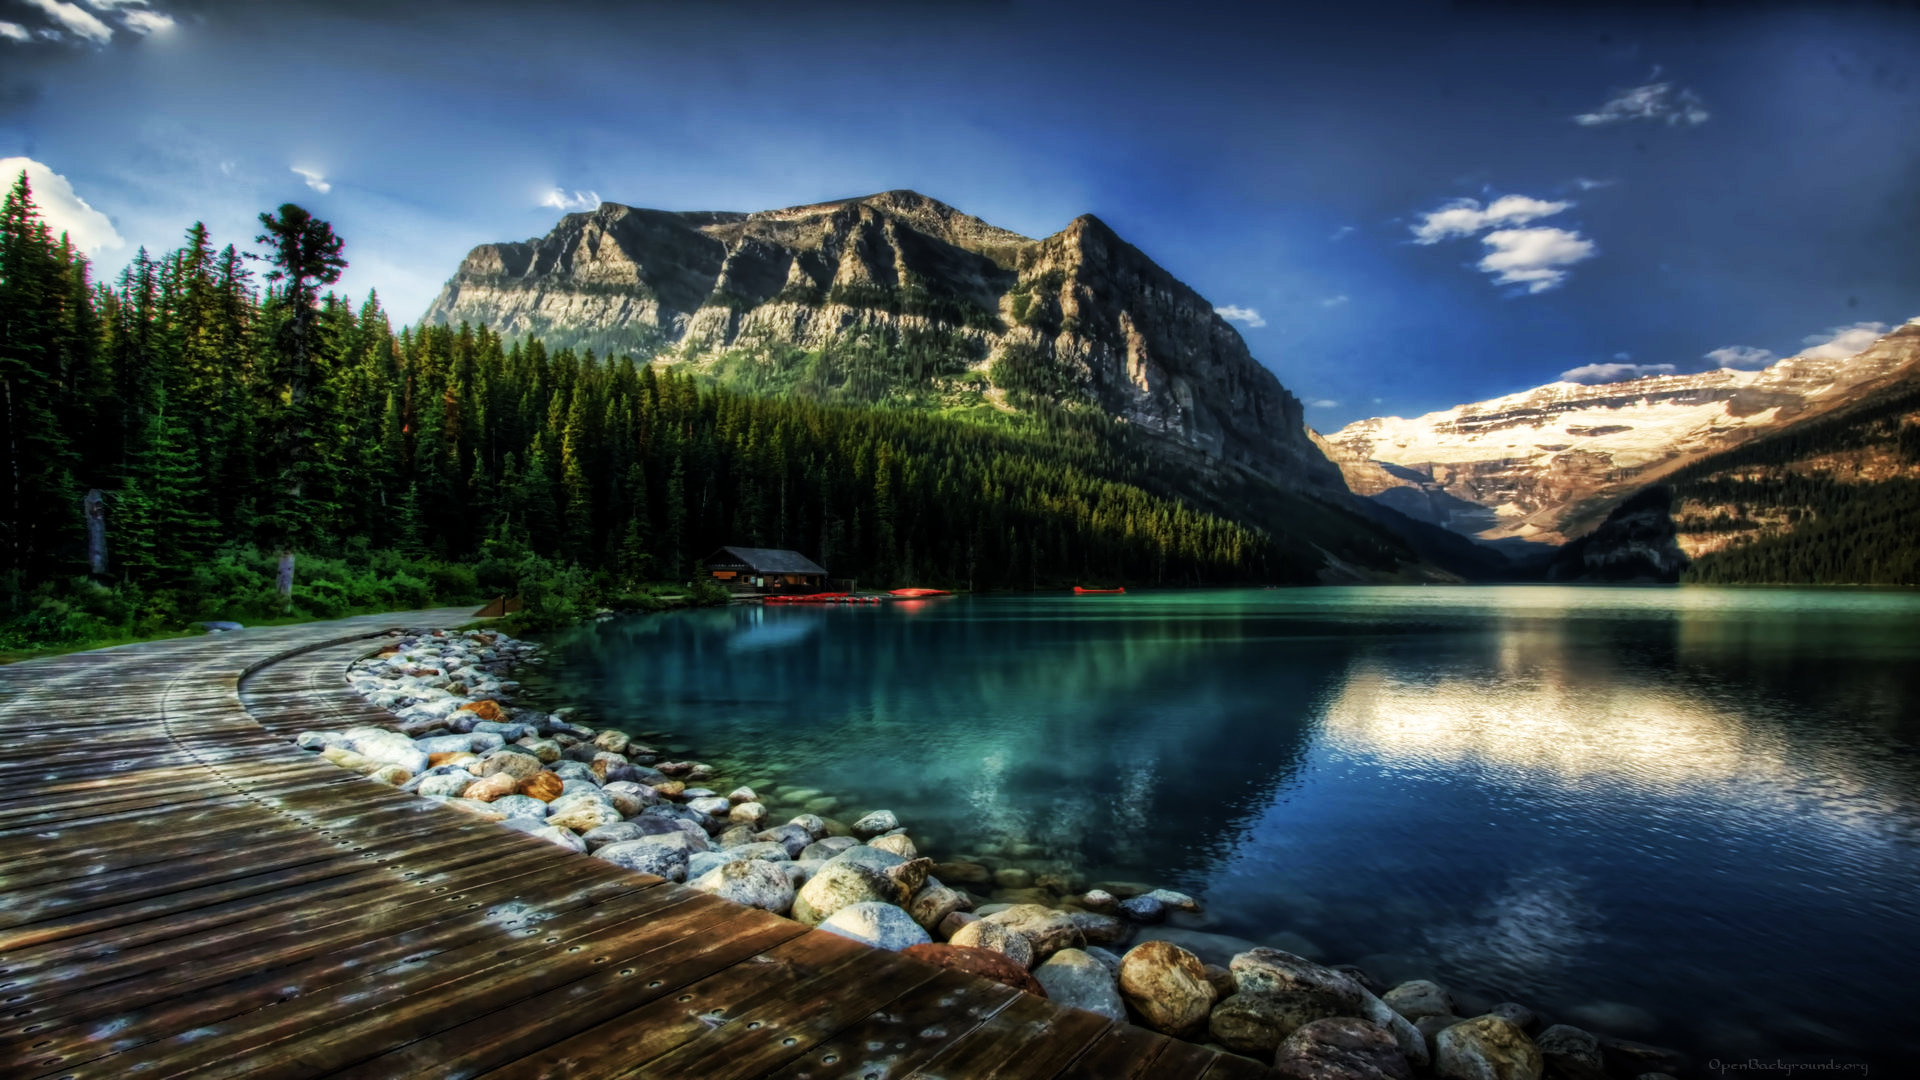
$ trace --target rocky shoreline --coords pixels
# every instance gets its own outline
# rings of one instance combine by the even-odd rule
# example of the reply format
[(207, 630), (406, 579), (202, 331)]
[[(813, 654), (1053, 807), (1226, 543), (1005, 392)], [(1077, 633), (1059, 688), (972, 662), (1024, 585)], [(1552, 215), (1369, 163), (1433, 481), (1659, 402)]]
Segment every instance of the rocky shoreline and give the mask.
[(388, 726), (301, 732), (295, 742), (341, 767), (594, 858), (667, 879), (862, 942), (977, 974), (1068, 1005), (1252, 1058), (1295, 1080), (1667, 1080), (1687, 1067), (1675, 1052), (1556, 1023), (1517, 1003), (1484, 1001), (1419, 978), (1383, 987), (1358, 966), (1321, 964), (1296, 953), (1162, 924), (1200, 911), (1192, 896), (1139, 883), (1087, 883), (1069, 870), (928, 858), (891, 811), (875, 810), (846, 823), (830, 816), (839, 803), (815, 789), (730, 784), (715, 768), (609, 728), (588, 726), (569, 708), (549, 712), (516, 704), (515, 665), (541, 662), (535, 645), (484, 630), (396, 632), (385, 649), (350, 666), (347, 678), (358, 694), (395, 715)]

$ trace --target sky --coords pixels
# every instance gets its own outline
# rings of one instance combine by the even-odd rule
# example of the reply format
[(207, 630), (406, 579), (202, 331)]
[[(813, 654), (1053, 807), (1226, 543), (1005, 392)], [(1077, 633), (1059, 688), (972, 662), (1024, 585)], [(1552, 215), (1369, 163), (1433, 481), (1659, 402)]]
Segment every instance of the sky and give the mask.
[(375, 287), (397, 323), (416, 319), (471, 246), (544, 234), (564, 211), (607, 201), (668, 209), (759, 210), (906, 187), (1035, 238), (1091, 212), (1216, 305), (1325, 431), (1370, 415), (1413, 415), (1551, 382), (1755, 366), (1811, 348), (1839, 350), (1920, 314), (1920, 10), (1905, 4), (1610, 4), (1570, 8), (1489, 2), (1298, 5), (950, 3), (702, 4), (154, 0), (0, 0), (0, 173), (26, 170), (45, 209), (110, 279), (140, 247), (164, 252), (198, 219), (221, 241), (250, 245), (260, 212), (291, 200), (335, 224), (351, 265), (340, 286), (360, 296)]

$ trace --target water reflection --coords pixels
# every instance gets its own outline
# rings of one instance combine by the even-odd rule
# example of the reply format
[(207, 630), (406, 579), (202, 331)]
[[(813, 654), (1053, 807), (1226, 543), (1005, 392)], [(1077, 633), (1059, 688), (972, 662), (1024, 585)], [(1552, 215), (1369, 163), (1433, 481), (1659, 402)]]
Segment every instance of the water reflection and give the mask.
[(839, 816), (888, 805), (936, 855), (987, 853), (1181, 885), (1204, 893), (1221, 929), (1259, 939), (1278, 929), (1306, 934), (1337, 958), (1393, 953), (1398, 965), (1568, 1013), (1628, 1001), (1653, 1012), (1655, 1036), (1722, 1056), (1784, 1049), (1920, 1051), (1860, 1018), (1920, 1002), (1888, 957), (1913, 945), (1920, 787), (1915, 718), (1920, 687), (1920, 598), (1905, 594), (1726, 590), (1376, 589), (1125, 596), (963, 599), (888, 608), (728, 609), (612, 622), (560, 637), (549, 675), (611, 722), (669, 733), (742, 779), (818, 788), (843, 800)]

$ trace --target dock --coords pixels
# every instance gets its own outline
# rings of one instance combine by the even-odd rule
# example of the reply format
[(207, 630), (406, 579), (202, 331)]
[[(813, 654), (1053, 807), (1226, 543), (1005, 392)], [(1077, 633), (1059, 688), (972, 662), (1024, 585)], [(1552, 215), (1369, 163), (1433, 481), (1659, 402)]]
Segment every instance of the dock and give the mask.
[(460, 626), (473, 620), (471, 608), (390, 614), (157, 641), (0, 666), (0, 1077), (58, 1078), (557, 1077), (1023, 1080), (1246, 1080), (1274, 1075), (1264, 1066), (887, 952), (553, 845), (338, 768), (290, 743), (294, 732), (392, 720), (347, 687), (344, 669), (391, 629)]

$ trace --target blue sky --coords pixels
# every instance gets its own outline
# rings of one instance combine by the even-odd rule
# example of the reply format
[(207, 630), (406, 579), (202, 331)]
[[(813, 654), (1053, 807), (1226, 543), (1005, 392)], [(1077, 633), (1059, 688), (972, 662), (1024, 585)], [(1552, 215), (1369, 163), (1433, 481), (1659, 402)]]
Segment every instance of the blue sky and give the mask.
[(1789, 354), (1850, 327), (1920, 316), (1920, 28), (1898, 5), (1624, 8), (1544, 14), (1515, 5), (1345, 4), (1275, 11), (1211, 5), (757, 4), (233, 3), (174, 0), (0, 0), (0, 159), (27, 158), (62, 178), (37, 185), (111, 275), (141, 245), (166, 250), (198, 218), (223, 241), (248, 242), (257, 212), (293, 200), (332, 221), (346, 239), (352, 291), (377, 287), (397, 321), (413, 320), (473, 244), (543, 234), (574, 195), (669, 209), (760, 209), (910, 187), (1003, 226), (1039, 237), (1090, 211), (1233, 316), (1256, 356), (1307, 402), (1317, 428), (1381, 413), (1413, 414), (1548, 382), (1568, 371), (1695, 370)]

